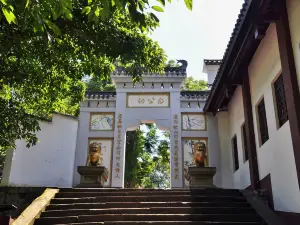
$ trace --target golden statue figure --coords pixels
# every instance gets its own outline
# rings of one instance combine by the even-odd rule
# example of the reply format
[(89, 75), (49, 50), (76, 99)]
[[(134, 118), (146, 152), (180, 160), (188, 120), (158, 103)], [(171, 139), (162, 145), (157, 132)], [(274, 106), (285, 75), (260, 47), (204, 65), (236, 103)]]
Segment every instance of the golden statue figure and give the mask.
[(206, 144), (203, 142), (198, 142), (194, 145), (193, 154), (193, 164), (194, 164), (200, 167), (204, 167), (208, 166), (207, 157), (207, 153)]
[(87, 166), (101, 166), (103, 161), (103, 156), (101, 147), (101, 143), (93, 142), (89, 144), (89, 153), (87, 162)]

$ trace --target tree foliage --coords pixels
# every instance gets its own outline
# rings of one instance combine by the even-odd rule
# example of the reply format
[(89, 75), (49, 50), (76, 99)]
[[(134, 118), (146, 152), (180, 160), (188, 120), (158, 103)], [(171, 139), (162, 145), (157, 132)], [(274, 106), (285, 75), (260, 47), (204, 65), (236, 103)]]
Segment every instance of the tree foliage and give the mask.
[[(72, 8), (77, 4), (79, 0), (41, 0), (37, 1), (29, 0), (1, 0), (0, 3), (1, 10), (0, 15), (0, 21), (5, 19), (10, 24), (25, 24), (33, 30), (36, 31), (52, 30), (56, 33), (60, 34), (60, 30), (52, 20), (62, 19), (68, 21), (72, 21), (75, 16)], [(153, 12), (162, 12), (166, 2), (165, 0), (150, 1), (154, 5), (150, 5), (148, 0), (139, 0), (135, 1), (131, 0), (88, 0), (83, 2), (80, 12), (86, 16), (91, 21), (105, 20), (110, 18), (116, 10), (127, 11), (134, 22), (138, 23), (142, 29), (147, 29), (145, 23), (147, 12), (151, 10), (151, 17), (157, 21), (158, 19)], [(184, 0), (185, 3), (188, 9), (192, 10), (193, 0)], [(23, 16), (26, 20), (22, 20)], [(32, 23), (28, 23), (28, 21), (32, 21)], [(170, 3), (172, 0), (168, 0)]]
[(207, 88), (207, 82), (203, 80), (197, 80), (192, 77), (189, 77), (185, 79), (185, 82), (182, 88), (182, 90), (187, 91), (197, 91), (206, 90)]
[(158, 128), (154, 125), (148, 125), (148, 131), (145, 135), (141, 129), (134, 131), (127, 132), (126, 140), (126, 144), (125, 183), (126, 187), (160, 188), (166, 188), (170, 187), (170, 149), (169, 137), (168, 133), (165, 134), (166, 138), (161, 140), (158, 134)]
[(158, 73), (162, 71), (166, 60), (164, 52), (157, 43), (147, 37), (146, 32), (159, 24), (148, 12), (143, 14), (145, 19), (142, 26), (133, 19), (129, 10), (121, 10), (119, 6), (111, 9), (108, 17), (100, 19), (91, 19), (90, 13), (87, 15), (81, 11), (86, 7), (86, 2), (82, 1), (61, 0), (55, 1), (48, 0), (34, 1), (28, 1), (28, 6), (24, 9), (22, 5), (26, 1), (18, 0), (13, 2), (1, 0), (2, 8), (8, 10), (12, 4), (17, 24), (9, 24), (8, 19), (2, 19), (0, 29), (0, 102), (1, 110), (0, 126), (0, 146), (5, 148), (13, 146), (16, 139), (26, 139), (29, 144), (35, 144), (37, 140), (34, 133), (39, 129), (36, 117), (28, 117), (27, 114), (43, 117), (49, 117), (53, 111), (59, 111), (63, 113), (75, 115), (78, 113), (78, 104), (83, 98), (85, 87), (82, 78), (89, 75), (100, 81), (107, 80), (114, 67), (113, 63), (118, 60), (125, 64), (130, 64), (134, 75), (138, 76), (138, 68), (143, 67), (150, 71)]
[(88, 78), (85, 82), (86, 86), (86, 90), (89, 91), (116, 91), (116, 88), (114, 84), (112, 82), (110, 77), (108, 80), (101, 80), (96, 77), (90, 77), (92, 78)]

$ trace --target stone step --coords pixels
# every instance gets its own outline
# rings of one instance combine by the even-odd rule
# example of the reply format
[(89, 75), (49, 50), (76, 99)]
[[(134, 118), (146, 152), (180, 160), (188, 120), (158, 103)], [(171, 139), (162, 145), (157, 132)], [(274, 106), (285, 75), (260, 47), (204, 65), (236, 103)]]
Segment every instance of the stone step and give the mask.
[(239, 192), (220, 192), (202, 191), (204, 192), (199, 191), (195, 192), (196, 191), (163, 191), (143, 192), (94, 192), (88, 191), (90, 192), (60, 192), (56, 194), (56, 198), (83, 197), (107, 196), (149, 196), (162, 195), (166, 196), (173, 195), (189, 195), (193, 196), (195, 195), (216, 196), (236, 196), (238, 197), (243, 195)]
[(199, 221), (206, 222), (204, 221), (217, 222), (262, 222), (259, 216), (247, 214), (226, 214), (228, 215), (220, 214), (212, 214), (208, 215), (200, 214), (150, 214), (152, 215), (146, 214), (126, 214), (124, 215), (120, 214), (114, 215), (116, 214), (102, 214), (100, 215), (84, 215), (80, 216), (58, 217), (42, 217), (36, 220), (34, 224), (37, 225), (46, 225), (63, 223), (64, 224), (80, 222), (82, 223), (85, 222), (123, 221)]
[(162, 224), (169, 225), (210, 225), (214, 224), (221, 225), (258, 225), (262, 224), (259, 222), (221, 222), (215, 223), (203, 221), (106, 221), (108, 222), (104, 222), (104, 224), (114, 224), (133, 225), (158, 225)]
[[(86, 222), (82, 223), (68, 223), (67, 225), (102, 225), (106, 223), (103, 222)], [(55, 225), (65, 225), (67, 224), (52, 224)]]
[(199, 193), (197, 192), (216, 193), (240, 193), (240, 191), (236, 189), (229, 189), (209, 188), (205, 188), (185, 189), (181, 189), (183, 188), (177, 189), (130, 189), (110, 188), (62, 188), (61, 187), (60, 192), (107, 192), (112, 193), (125, 192), (140, 193), (147, 192), (145, 193), (154, 192), (163, 192), (167, 194), (169, 193), (182, 191), (183, 192), (189, 191)]
[[(68, 225), (108, 225), (112, 224), (129, 225), (176, 225), (212, 225), (212, 223), (211, 222), (187, 221), (107, 221), (105, 222), (93, 222), (73, 223), (69, 223)], [(261, 223), (259, 222), (220, 222), (216, 224), (219, 225), (261, 225)], [(67, 224), (52, 224), (55, 225), (65, 225)]]
[[(86, 222), (82, 223), (68, 223), (67, 225), (103, 225), (106, 223), (102, 222)], [(65, 225), (67, 224), (52, 224), (55, 225)]]
[(201, 202), (203, 201), (208, 202), (246, 202), (245, 198), (243, 197), (221, 196), (205, 196), (197, 195), (193, 196), (189, 195), (171, 195), (167, 196), (159, 195), (154, 195), (152, 196), (99, 196), (93, 197), (71, 198), (57, 198), (55, 195), (55, 198), (51, 200), (51, 204), (56, 204), (79, 203), (84, 203), (107, 202), (157, 202), (178, 201)]
[(71, 216), (88, 215), (109, 214), (179, 214), (236, 214), (255, 214), (255, 211), (250, 207), (244, 207), (240, 208), (232, 207), (167, 207), (169, 208), (163, 207), (154, 207), (152, 208), (122, 208), (100, 209), (90, 209), (56, 210), (49, 210), (43, 213), (40, 217), (50, 217)]
[(84, 203), (62, 204), (52, 204), (47, 207), (46, 210), (55, 210), (76, 209), (90, 209), (113, 208), (134, 208), (157, 207), (250, 207), (249, 203), (245, 202), (191, 202), (113, 202), (109, 203)]

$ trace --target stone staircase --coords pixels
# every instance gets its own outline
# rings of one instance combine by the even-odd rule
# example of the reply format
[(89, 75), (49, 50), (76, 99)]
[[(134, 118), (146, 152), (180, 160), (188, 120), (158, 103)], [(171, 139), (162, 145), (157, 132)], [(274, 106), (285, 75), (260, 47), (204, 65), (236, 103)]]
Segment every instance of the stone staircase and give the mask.
[(173, 225), (189, 225), (193, 224), (204, 225), (211, 225), (215, 224), (222, 225), (254, 225), (265, 224), (261, 218), (249, 204), (238, 190), (220, 189), (199, 189), (195, 190), (181, 189), (168, 190), (144, 189), (89, 189), (80, 188), (76, 189), (61, 189), (42, 214), (40, 218), (35, 221), (34, 225), (59, 225), (57, 224), (80, 225), (115, 224), (134, 225), (157, 225), (162, 224)]

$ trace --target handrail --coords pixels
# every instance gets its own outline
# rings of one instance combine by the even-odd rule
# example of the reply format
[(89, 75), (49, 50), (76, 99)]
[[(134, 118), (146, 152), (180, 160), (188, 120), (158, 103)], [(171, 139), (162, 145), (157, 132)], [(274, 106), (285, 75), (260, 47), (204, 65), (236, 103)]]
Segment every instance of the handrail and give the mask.
[(33, 225), (35, 220), (35, 219), (39, 218), (40, 215), (50, 203), (51, 199), (52, 199), (56, 196), (54, 195), (59, 192), (59, 189), (53, 189), (47, 188), (42, 195), (35, 199), (22, 213), (12, 224), (13, 225)]

